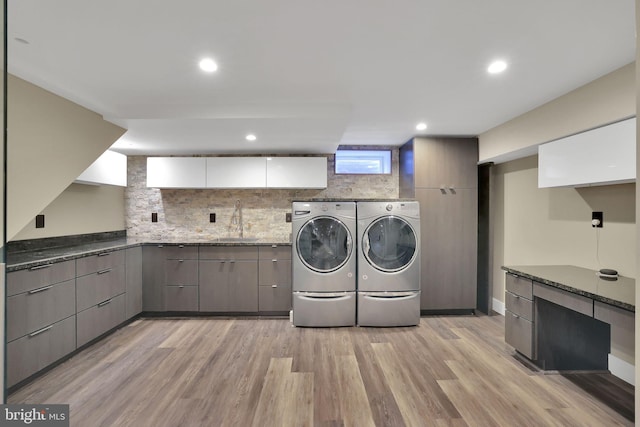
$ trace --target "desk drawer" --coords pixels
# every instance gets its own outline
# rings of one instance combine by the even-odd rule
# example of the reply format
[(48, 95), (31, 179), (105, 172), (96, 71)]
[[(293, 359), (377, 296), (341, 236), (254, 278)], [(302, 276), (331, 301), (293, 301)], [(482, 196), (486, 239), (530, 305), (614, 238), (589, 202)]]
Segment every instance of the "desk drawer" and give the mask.
[(593, 300), (589, 298), (539, 283), (534, 283), (533, 292), (534, 296), (549, 301), (558, 305), (580, 313), (590, 317), (594, 317), (593, 304)]
[(515, 348), (519, 352), (530, 359), (535, 359), (535, 348), (533, 344), (534, 323), (522, 317), (516, 315), (507, 310), (505, 313), (505, 342)]
[(522, 277), (521, 277), (508, 273), (507, 272), (505, 282), (506, 286), (506, 290), (516, 295), (522, 296), (530, 300), (533, 300), (532, 284), (532, 280)]
[(512, 313), (521, 317), (523, 317), (530, 321), (534, 321), (533, 312), (534, 312), (533, 305), (533, 301), (512, 293), (507, 291), (505, 294), (506, 304), (506, 309)]

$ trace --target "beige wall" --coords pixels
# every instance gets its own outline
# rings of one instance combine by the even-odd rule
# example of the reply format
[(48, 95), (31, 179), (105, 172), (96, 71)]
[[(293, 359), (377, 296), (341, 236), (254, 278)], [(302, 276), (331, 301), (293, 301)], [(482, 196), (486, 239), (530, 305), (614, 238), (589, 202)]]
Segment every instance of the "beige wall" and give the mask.
[[(635, 365), (640, 367), (640, 363), (638, 359), (640, 356), (640, 316), (636, 316), (635, 331), (635, 349), (636, 361)], [(640, 230), (636, 229), (636, 268), (638, 272), (637, 278), (640, 278), (640, 244)], [(640, 124), (637, 120), (637, 125), (636, 136), (637, 140), (636, 149), (636, 169), (638, 172), (638, 165), (640, 165)], [(640, 33), (640, 0), (635, 0), (636, 20), (636, 34)], [(636, 185), (636, 223), (640, 214), (640, 189)], [(634, 92), (636, 99), (636, 111), (640, 110), (640, 85), (636, 84)], [(640, 393), (635, 393), (635, 413), (640, 413)], [(640, 58), (640, 44), (636, 42), (636, 63)], [(640, 384), (640, 369), (636, 369), (635, 384)], [(640, 306), (640, 293), (636, 291), (636, 307)], [(640, 82), (640, 69), (636, 68), (636, 82)]]
[(479, 136), (479, 162), (495, 161), (512, 153), (533, 148), (540, 144), (627, 118), (635, 115), (635, 63), (631, 63), (588, 84), (484, 133)]
[(100, 115), (16, 77), (10, 75), (8, 85), (8, 168), (7, 239), (10, 240), (47, 206), (62, 193), (64, 189), (123, 134), (125, 130), (103, 120)]
[(112, 186), (97, 186), (77, 184), (72, 184), (40, 213), (45, 214), (45, 228), (35, 229), (35, 216), (12, 240), (21, 240), (111, 231), (125, 230), (124, 188)]

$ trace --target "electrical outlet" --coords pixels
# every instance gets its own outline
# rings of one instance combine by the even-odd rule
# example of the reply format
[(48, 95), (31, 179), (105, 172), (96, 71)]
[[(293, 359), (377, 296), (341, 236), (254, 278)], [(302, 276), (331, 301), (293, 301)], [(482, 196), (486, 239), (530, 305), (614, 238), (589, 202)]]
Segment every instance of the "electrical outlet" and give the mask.
[(45, 226), (45, 218), (44, 214), (40, 214), (35, 216), (35, 227), (38, 228), (44, 228)]
[(214, 213), (210, 213), (209, 216), (209, 222), (211, 223), (215, 223), (216, 221), (216, 214)]
[(151, 214), (151, 222), (155, 223), (158, 222), (158, 214), (154, 212), (154, 213)]
[(286, 213), (285, 220), (287, 223), (291, 223), (292, 221), (292, 214), (290, 213)]
[(603, 212), (592, 212), (592, 227), (595, 228), (602, 228), (603, 226)]

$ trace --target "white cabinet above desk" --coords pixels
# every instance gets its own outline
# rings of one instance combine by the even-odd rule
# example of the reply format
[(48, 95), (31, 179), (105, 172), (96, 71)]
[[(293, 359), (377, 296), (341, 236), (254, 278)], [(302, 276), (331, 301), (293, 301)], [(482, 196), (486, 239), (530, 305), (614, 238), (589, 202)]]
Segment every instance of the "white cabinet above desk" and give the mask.
[(265, 188), (267, 180), (266, 176), (267, 162), (266, 157), (210, 157), (206, 159), (206, 188)]
[(267, 188), (310, 188), (319, 189), (327, 187), (327, 161), (326, 157), (272, 157), (267, 159)]
[(206, 188), (206, 161), (204, 157), (149, 157), (147, 160), (147, 187), (166, 188)]

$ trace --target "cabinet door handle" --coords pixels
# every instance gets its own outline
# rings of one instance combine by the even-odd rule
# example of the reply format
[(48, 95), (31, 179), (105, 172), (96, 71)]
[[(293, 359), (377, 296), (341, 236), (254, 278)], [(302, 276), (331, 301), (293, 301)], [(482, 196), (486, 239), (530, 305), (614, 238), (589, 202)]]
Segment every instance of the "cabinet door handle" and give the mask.
[(97, 255), (99, 257), (106, 256), (110, 255), (110, 253), (101, 253)]
[(520, 299), (520, 296), (515, 294), (513, 294), (514, 298), (516, 299)]
[(162, 248), (165, 246), (161, 244), (158, 244), (157, 246), (158, 248)]
[(178, 248), (183, 248), (186, 246), (182, 245), (178, 245)]
[(104, 301), (100, 303), (96, 306), (101, 307), (102, 307), (110, 303), (111, 303), (112, 300), (110, 299), (105, 301)]
[(270, 246), (273, 248), (277, 248), (277, 246), (278, 245), (274, 244)]
[(279, 286), (276, 284), (271, 285), (272, 288), (276, 288)]
[(229, 260), (230, 263), (235, 263), (235, 260)]
[(52, 264), (45, 264), (47, 265), (42, 265), (33, 267), (28, 270), (32, 271), (38, 270), (46, 268), (51, 267)]
[(54, 286), (52, 285), (44, 287), (37, 289), (31, 290), (27, 293), (30, 294), (34, 294), (48, 290), (52, 288)]
[(521, 318), (520, 317), (519, 315), (513, 314), (513, 316), (517, 319)]
[(179, 288), (183, 288), (186, 286), (182, 285), (178, 285)]
[(272, 259), (272, 262), (276, 262), (279, 260), (276, 259)]
[(32, 333), (28, 335), (30, 338), (38, 335), (49, 330), (53, 327), (53, 325), (49, 325), (49, 326), (43, 328)]
[(179, 259), (178, 262), (182, 262), (180, 263), (184, 262), (184, 259)]
[(97, 274), (99, 275), (107, 273), (111, 271), (112, 269), (113, 268), (109, 268), (107, 269), (101, 270), (96, 273)]

